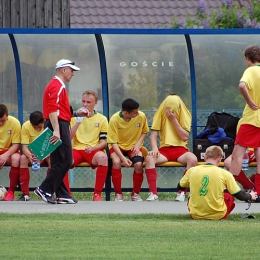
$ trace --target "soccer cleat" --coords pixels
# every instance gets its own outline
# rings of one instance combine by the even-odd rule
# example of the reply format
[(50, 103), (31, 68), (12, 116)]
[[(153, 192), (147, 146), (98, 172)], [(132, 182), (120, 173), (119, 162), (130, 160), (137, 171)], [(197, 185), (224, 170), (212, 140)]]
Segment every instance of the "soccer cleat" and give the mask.
[(179, 192), (178, 191), (177, 197), (176, 195), (175, 201), (184, 202), (185, 200), (185, 194), (187, 194), (183, 191)]
[(22, 194), (18, 200), (16, 201), (29, 201), (30, 200), (30, 196), (29, 196), (26, 194)]
[(78, 201), (75, 199), (71, 197), (72, 198), (57, 198), (57, 204), (76, 204)]
[(131, 196), (133, 202), (134, 201), (143, 201), (139, 194), (135, 193), (133, 193), (135, 194)]
[(95, 193), (93, 196), (93, 201), (102, 201), (102, 197), (101, 194), (99, 194)]
[(41, 198), (44, 202), (52, 204), (56, 204), (57, 203), (56, 200), (54, 200), (51, 194), (45, 193), (44, 193), (39, 187), (34, 190), (35, 195)]
[(14, 201), (14, 192), (12, 191), (8, 191), (3, 200), (4, 201)]
[(154, 192), (151, 192), (147, 195), (149, 195), (147, 199), (145, 200), (148, 201), (158, 201), (159, 200), (158, 195), (154, 194), (152, 193)]
[(115, 201), (123, 201), (123, 194), (116, 193), (115, 196)]

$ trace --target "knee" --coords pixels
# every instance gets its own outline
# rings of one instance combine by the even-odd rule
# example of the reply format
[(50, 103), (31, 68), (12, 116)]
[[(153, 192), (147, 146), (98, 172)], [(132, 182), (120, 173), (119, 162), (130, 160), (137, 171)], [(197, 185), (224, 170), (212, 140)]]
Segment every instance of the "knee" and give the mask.
[(21, 155), (17, 153), (16, 153), (12, 155), (11, 156), (11, 165), (15, 167), (19, 167), (20, 163), (20, 159)]
[(150, 169), (151, 168), (155, 168), (155, 160), (153, 156), (149, 155), (147, 155), (145, 159), (145, 164), (146, 168)]
[(108, 165), (108, 158), (106, 154), (102, 152), (98, 155), (97, 159), (98, 163), (98, 165), (104, 165), (104, 166)]
[(118, 169), (121, 168), (121, 160), (118, 158), (113, 158), (112, 161), (113, 167)]
[(141, 173), (142, 171), (143, 173), (143, 166), (142, 162), (138, 162), (134, 164), (134, 168), (135, 172)]
[(20, 158), (20, 166), (28, 166), (29, 162), (29, 160), (23, 153)]

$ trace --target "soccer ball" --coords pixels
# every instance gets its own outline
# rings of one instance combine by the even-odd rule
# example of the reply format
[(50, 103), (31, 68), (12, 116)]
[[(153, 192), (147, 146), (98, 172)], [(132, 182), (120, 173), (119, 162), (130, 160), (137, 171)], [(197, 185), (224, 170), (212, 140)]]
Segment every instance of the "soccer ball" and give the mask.
[(0, 186), (0, 201), (2, 201), (7, 193), (7, 191), (5, 187), (1, 185)]

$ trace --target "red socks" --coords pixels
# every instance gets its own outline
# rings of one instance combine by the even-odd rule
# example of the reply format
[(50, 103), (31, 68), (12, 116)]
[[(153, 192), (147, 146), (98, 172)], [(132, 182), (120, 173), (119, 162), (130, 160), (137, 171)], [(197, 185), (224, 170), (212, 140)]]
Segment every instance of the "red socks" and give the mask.
[(260, 174), (256, 173), (255, 176), (255, 184), (254, 182), (255, 190), (253, 191), (257, 192), (258, 196), (260, 195)]
[(143, 172), (134, 172), (133, 177), (133, 187), (132, 195), (133, 197), (134, 193), (140, 194), (138, 193), (140, 192), (143, 181)]
[(14, 192), (16, 188), (19, 183), (19, 167), (15, 167), (11, 166), (9, 174), (10, 182), (10, 186), (8, 190), (9, 191), (10, 191)]
[[(180, 193), (184, 192), (185, 195), (187, 191), (188, 190), (178, 190), (179, 195)], [(185, 169), (183, 175), (184, 177), (185, 173), (186, 175), (187, 169)]]
[(156, 185), (157, 177), (157, 173), (155, 168), (151, 169), (147, 169), (145, 170), (148, 184), (149, 186), (149, 191), (156, 195), (157, 195), (157, 183)]
[(122, 178), (122, 176), (121, 169), (118, 169), (112, 168), (112, 173), (111, 171), (112, 176), (112, 180), (114, 187), (114, 189), (115, 193), (122, 194), (121, 184)]
[(100, 165), (97, 167), (96, 174), (96, 178), (94, 192), (96, 194), (101, 194), (102, 191), (106, 180), (108, 168), (108, 166), (104, 166)]
[(30, 177), (30, 173), (28, 168), (20, 168), (20, 172), (19, 170), (20, 176), (20, 185), (22, 193), (27, 195), (30, 196), (29, 187)]
[(254, 188), (254, 184), (250, 181), (244, 172), (244, 171), (241, 170), (240, 174), (238, 176), (234, 176), (235, 180), (239, 182), (245, 189), (250, 189)]

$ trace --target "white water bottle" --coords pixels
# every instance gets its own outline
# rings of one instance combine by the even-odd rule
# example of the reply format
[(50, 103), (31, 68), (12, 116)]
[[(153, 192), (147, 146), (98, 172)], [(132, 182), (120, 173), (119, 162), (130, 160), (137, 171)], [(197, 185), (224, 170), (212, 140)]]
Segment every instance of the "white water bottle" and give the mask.
[(32, 164), (32, 170), (35, 174), (36, 173), (40, 170), (40, 163), (36, 161), (35, 160)]
[(242, 170), (248, 170), (249, 164), (249, 153), (248, 155), (249, 152), (247, 148), (246, 150), (243, 157), (242, 164)]

